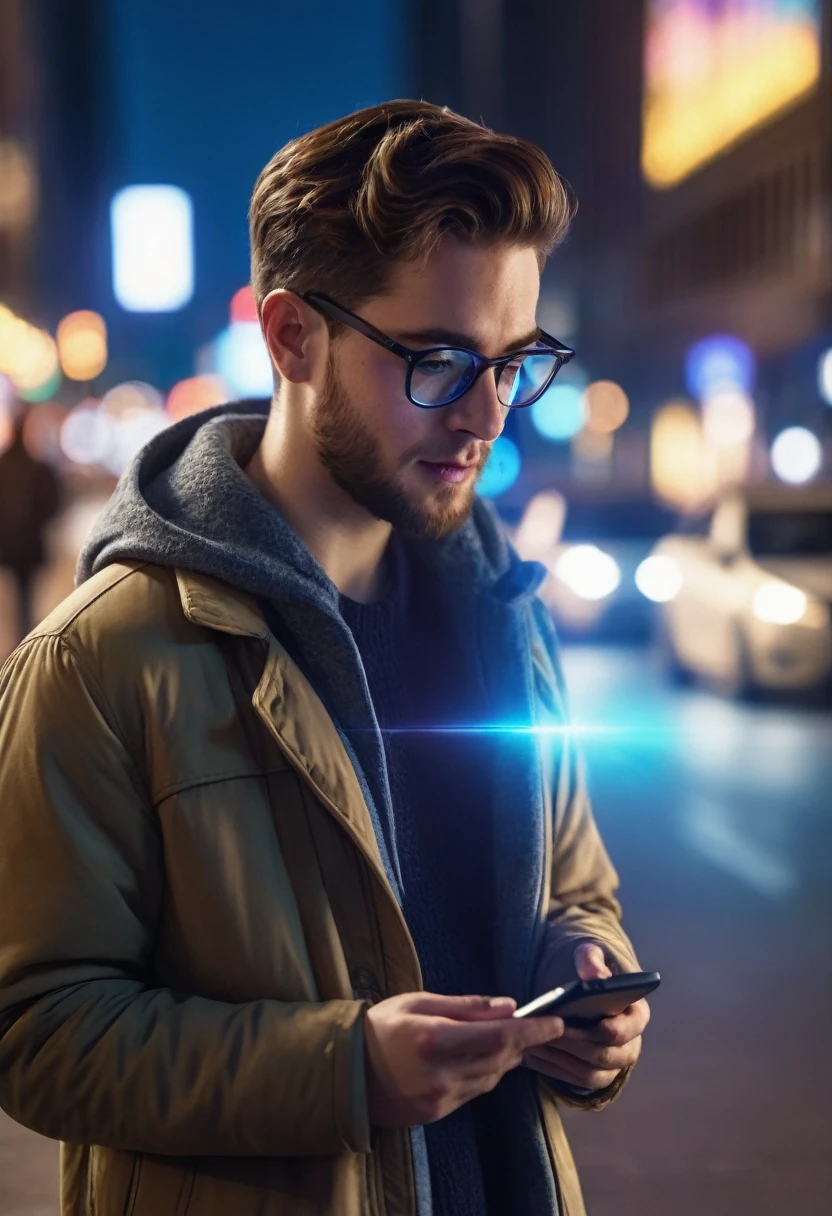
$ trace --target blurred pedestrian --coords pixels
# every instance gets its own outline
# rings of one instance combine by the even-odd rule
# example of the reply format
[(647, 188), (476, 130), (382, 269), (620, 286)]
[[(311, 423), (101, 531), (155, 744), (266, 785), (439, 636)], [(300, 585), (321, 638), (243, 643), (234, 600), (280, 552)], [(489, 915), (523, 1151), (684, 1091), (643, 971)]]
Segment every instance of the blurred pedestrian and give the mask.
[(18, 609), (18, 636), (22, 638), (28, 634), (34, 625), (34, 589), (36, 577), (46, 558), (45, 535), (47, 527), (58, 511), (60, 500), (59, 482), (53, 468), (31, 455), (26, 446), (24, 436), (25, 414), (22, 410), (15, 414), (11, 443), (0, 456), (0, 564), (12, 574), (16, 590)]
[(564, 725), (565, 695), (553, 629), (535, 593), (543, 570), (517, 558), (474, 486), (510, 409), (536, 401), (572, 352), (535, 324), (541, 265), (570, 222), (570, 197), (542, 150), (426, 103), (402, 101), (364, 110), (291, 142), (262, 172), (250, 206), (253, 286), (279, 386), (270, 409), (239, 401), (161, 431), (126, 473), (79, 560), (79, 586), (43, 632), (10, 660), (0, 693), (0, 1102), (20, 1122), (62, 1141), (63, 1214), (291, 1216), (583, 1216), (583, 1202), (557, 1103), (598, 1110), (617, 1096), (637, 1059), (649, 1011), (643, 1000), (592, 1027), (567, 1026), (556, 1017), (513, 1019), (516, 1005), (565, 981), (639, 969), (615, 899), (617, 880), (596, 828), (569, 732), (538, 733), (536, 724)]

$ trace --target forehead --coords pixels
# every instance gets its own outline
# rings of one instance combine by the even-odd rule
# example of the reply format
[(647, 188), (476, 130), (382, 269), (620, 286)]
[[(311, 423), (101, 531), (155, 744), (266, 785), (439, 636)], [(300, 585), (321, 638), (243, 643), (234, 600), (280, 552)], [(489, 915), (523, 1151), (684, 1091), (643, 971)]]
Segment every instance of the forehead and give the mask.
[(509, 246), (480, 246), (446, 237), (425, 261), (396, 263), (385, 293), (362, 305), (361, 314), (389, 334), (396, 336), (426, 329), (441, 329), (468, 334), (477, 339), (477, 348), (484, 354), (499, 353), (519, 335), (526, 334), (533, 328), (541, 278), (535, 249)]

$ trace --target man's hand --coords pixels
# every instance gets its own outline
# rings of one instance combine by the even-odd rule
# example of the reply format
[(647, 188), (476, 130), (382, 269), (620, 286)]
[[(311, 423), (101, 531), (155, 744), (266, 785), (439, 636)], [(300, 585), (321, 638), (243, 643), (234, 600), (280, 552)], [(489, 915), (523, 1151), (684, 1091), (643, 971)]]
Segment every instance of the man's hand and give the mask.
[[(596, 1026), (580, 1027), (566, 1026), (556, 1045), (548, 1044), (531, 1049), (524, 1056), (524, 1063), (539, 1072), (570, 1085), (589, 1090), (602, 1090), (612, 1084), (622, 1070), (635, 1064), (641, 1052), (641, 1037), (651, 1015), (646, 999), (641, 999), (619, 1014), (602, 1019)], [(607, 965), (602, 948), (597, 944), (585, 943), (575, 948), (574, 959), (578, 977), (585, 980), (610, 977), (613, 973)]]
[(512, 1019), (516, 1003), (512, 998), (456, 997), (424, 993), (407, 993), (380, 1002), (367, 1010), (365, 1024), (365, 1052), (370, 1123), (382, 1127), (402, 1127), (435, 1122), (475, 1097), (494, 1088), (505, 1073), (522, 1063), (525, 1052), (559, 1038), (565, 1032), (562, 1019), (554, 1017)]

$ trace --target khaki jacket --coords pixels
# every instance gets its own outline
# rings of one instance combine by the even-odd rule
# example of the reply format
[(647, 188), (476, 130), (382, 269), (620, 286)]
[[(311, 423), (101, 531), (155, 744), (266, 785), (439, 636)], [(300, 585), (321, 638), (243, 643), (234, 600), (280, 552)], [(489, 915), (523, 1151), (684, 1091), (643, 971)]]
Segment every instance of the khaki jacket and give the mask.
[[(108, 567), (74, 592), (10, 657), (0, 677), (0, 1105), (20, 1123), (60, 1141), (63, 1216), (416, 1216), (409, 1132), (373, 1129), (367, 1120), (362, 1016), (368, 1003), (423, 986), (412, 940), (384, 873), (365, 801), (337, 730), (308, 681), (268, 629), (256, 600), (212, 579), (135, 561)], [(540, 913), (547, 976), (580, 938), (599, 938), (629, 968), (637, 965), (619, 924), (615, 877), (579, 786), (552, 775), (549, 884)], [(539, 1103), (565, 1216), (583, 1216), (583, 1203), (551, 1084), (539, 1081)], [(600, 1107), (619, 1090), (622, 1079), (583, 1105)]]

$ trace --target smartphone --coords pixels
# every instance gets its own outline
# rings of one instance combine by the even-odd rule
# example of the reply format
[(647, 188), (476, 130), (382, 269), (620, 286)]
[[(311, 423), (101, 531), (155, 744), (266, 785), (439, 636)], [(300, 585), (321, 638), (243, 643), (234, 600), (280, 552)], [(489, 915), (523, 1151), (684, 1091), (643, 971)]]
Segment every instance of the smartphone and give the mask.
[(547, 1015), (560, 1016), (570, 1023), (588, 1024), (619, 1013), (638, 1000), (653, 992), (660, 985), (660, 974), (654, 971), (615, 975), (609, 978), (573, 982), (547, 992), (514, 1012), (513, 1018)]

